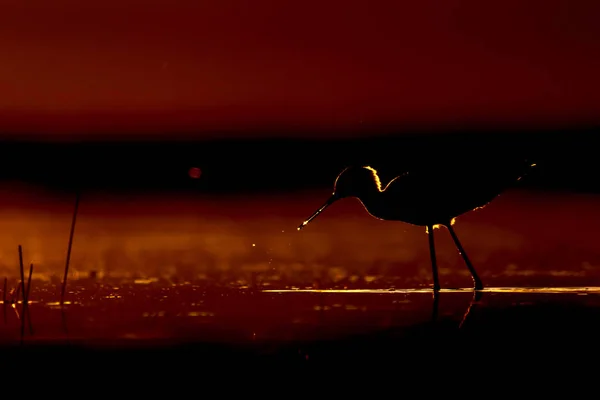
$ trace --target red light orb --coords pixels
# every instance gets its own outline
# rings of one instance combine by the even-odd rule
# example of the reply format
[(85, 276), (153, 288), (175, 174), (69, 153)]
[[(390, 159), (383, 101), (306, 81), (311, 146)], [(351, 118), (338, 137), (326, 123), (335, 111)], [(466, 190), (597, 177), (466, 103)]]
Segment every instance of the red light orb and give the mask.
[(190, 178), (195, 179), (199, 179), (201, 175), (201, 171), (200, 168), (194, 167), (193, 167), (189, 169), (188, 174)]

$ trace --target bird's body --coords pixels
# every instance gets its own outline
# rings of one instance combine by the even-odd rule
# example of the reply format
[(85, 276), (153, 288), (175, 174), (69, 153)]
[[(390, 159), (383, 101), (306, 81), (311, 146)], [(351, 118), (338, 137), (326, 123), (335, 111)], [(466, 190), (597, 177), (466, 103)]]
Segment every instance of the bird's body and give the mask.
[[(376, 171), (370, 167), (361, 167), (365, 172), (356, 173), (357, 177), (363, 174), (372, 176), (358, 179), (364, 179), (365, 185), (359, 196), (348, 196), (358, 198), (370, 215), (378, 219), (400, 221), (419, 226), (424, 226), (441, 224), (445, 225), (460, 215), (485, 206), (521, 177), (524, 171), (520, 168), (513, 171), (502, 171), (480, 170), (462, 174), (455, 169), (438, 171), (417, 170), (405, 173), (393, 179), (383, 187)], [(372, 184), (366, 184), (370, 180)]]
[(485, 206), (526, 173), (535, 164), (519, 162), (507, 165), (503, 168), (490, 168), (488, 163), (480, 166), (444, 168), (434, 170), (425, 168), (412, 170), (394, 178), (384, 187), (376, 170), (368, 166), (347, 168), (338, 175), (334, 185), (334, 192), (330, 199), (297, 229), (303, 228), (333, 202), (342, 198), (353, 197), (359, 200), (371, 216), (384, 220), (400, 221), (414, 225), (426, 227), (428, 231), (434, 281), (434, 290), (439, 290), (433, 234), (433, 226), (442, 225), (447, 227), (459, 251), (462, 255), (473, 277), (476, 289), (482, 289), (483, 285), (477, 275), (451, 226), (455, 218), (472, 210)]

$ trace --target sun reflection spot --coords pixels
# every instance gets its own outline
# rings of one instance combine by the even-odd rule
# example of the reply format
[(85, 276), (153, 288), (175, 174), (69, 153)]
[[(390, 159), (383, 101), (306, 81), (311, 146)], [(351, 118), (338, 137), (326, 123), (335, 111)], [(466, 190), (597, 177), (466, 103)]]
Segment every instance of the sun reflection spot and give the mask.
[(141, 279), (136, 279), (134, 280), (134, 284), (143, 285), (152, 284), (150, 283), (158, 282), (158, 278), (153, 278), (143, 279), (139, 278)]

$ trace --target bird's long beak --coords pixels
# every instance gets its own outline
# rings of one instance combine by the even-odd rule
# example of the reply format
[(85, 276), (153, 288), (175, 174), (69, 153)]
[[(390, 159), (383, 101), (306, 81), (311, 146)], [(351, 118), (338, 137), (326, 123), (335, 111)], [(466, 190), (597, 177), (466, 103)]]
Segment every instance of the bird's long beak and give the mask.
[(300, 230), (304, 227), (314, 219), (323, 211), (329, 206), (335, 202), (338, 198), (339, 197), (334, 194), (317, 210), (307, 219), (296, 229)]

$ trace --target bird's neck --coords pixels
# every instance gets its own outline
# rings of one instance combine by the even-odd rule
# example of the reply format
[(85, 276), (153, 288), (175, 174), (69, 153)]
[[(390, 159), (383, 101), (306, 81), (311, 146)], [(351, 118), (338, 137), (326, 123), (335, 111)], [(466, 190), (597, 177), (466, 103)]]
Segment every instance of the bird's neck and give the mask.
[(390, 205), (389, 205), (384, 192), (380, 192), (376, 187), (372, 187), (374, 188), (371, 190), (361, 192), (359, 196), (356, 196), (371, 215), (379, 218), (386, 213)]
[(360, 191), (355, 192), (354, 196), (362, 201), (372, 202), (377, 200), (381, 198), (382, 193), (373, 181), (372, 184), (366, 185), (361, 187)]
[(413, 201), (406, 201), (408, 197), (403, 197), (399, 198), (391, 193), (384, 191), (375, 191), (362, 194), (359, 199), (366, 210), (370, 215), (376, 218), (386, 220), (396, 220), (414, 223), (418, 225), (422, 218), (421, 214), (416, 210)]

